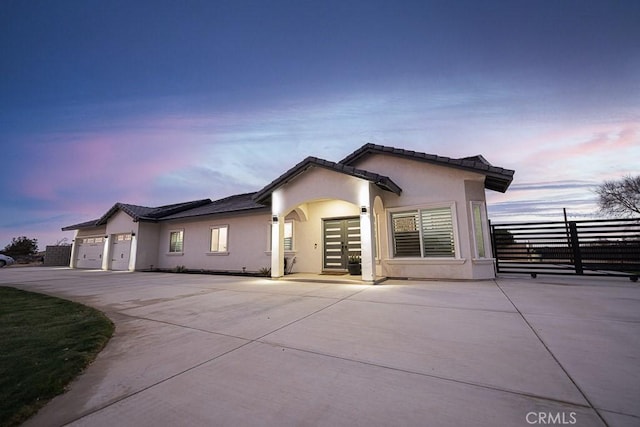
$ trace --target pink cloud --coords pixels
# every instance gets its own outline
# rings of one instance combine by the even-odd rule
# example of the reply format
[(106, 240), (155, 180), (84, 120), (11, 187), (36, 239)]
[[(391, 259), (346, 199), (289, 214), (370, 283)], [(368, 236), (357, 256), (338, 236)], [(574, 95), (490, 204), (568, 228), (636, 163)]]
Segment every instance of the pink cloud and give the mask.
[(630, 152), (640, 147), (639, 127), (637, 123), (612, 123), (581, 126), (569, 126), (539, 135), (534, 135), (521, 143), (522, 149), (518, 151), (522, 157), (520, 162), (515, 167), (528, 174), (526, 180), (537, 180), (539, 175), (549, 175), (549, 179), (581, 179), (577, 176), (566, 176), (572, 173), (569, 164), (579, 168), (584, 172), (592, 171), (600, 173), (608, 167), (613, 168), (623, 168), (629, 161)]
[(49, 135), (51, 139), (66, 141), (49, 144), (36, 144), (30, 156), (30, 172), (22, 183), (22, 193), (29, 197), (51, 201), (58, 199), (61, 194), (76, 192), (86, 194), (108, 192), (117, 193), (123, 198), (135, 200), (160, 176), (185, 168), (197, 162), (201, 146), (199, 141), (188, 141), (189, 135), (151, 129), (153, 130), (135, 130), (128, 132), (111, 132), (104, 134), (89, 133), (85, 134)]

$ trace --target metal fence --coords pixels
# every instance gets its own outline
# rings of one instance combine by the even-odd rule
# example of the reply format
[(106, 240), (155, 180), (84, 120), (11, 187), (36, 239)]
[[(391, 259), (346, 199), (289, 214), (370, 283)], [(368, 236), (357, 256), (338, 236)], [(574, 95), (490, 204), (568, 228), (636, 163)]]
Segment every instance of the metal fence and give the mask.
[(533, 278), (538, 274), (566, 274), (626, 276), (636, 282), (640, 273), (640, 219), (617, 219), (613, 220), (590, 220), (559, 222), (537, 222), (502, 224), (491, 224), (491, 230), (494, 255), (497, 273), (519, 273), (530, 274)]

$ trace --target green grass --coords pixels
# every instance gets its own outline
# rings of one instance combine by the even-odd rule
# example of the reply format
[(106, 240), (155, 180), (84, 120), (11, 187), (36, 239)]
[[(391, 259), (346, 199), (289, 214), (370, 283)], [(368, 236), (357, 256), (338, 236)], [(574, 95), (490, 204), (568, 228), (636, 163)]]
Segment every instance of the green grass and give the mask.
[(107, 343), (113, 332), (114, 327), (111, 321), (99, 311), (70, 301), (7, 287), (0, 287), (0, 427), (16, 426), (32, 415), (50, 399), (64, 392), (68, 383), (80, 373), (91, 362)]

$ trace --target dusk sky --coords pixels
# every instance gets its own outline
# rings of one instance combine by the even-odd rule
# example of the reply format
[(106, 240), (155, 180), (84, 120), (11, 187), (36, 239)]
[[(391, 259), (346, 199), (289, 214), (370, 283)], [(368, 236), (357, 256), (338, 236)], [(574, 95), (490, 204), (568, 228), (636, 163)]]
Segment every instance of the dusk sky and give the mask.
[(488, 191), (489, 217), (494, 221), (561, 219), (563, 206), (575, 220), (597, 211), (593, 188), (604, 180), (640, 174), (640, 1), (543, 0), (537, 1), (367, 1), (63, 0), (1, 0), (0, 5), (0, 137), (1, 144), (0, 249), (19, 235), (38, 239), (41, 248), (74, 235), (59, 228), (102, 216), (115, 202), (154, 206), (204, 198), (214, 199), (257, 190), (309, 155), (336, 161), (368, 142), (452, 157), (482, 154), (491, 164), (516, 170), (514, 182), (506, 194)]

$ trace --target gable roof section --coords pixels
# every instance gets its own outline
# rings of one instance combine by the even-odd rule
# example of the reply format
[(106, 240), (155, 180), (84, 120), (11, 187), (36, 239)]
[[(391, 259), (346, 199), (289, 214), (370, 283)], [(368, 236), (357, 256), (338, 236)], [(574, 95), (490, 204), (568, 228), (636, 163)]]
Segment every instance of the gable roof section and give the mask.
[(176, 219), (188, 218), (209, 215), (253, 211), (262, 209), (269, 210), (267, 206), (255, 202), (252, 197), (256, 193), (247, 193), (224, 198), (213, 202), (209, 199), (205, 199), (188, 202), (156, 207), (148, 207), (121, 203), (117, 203), (108, 211), (101, 218), (77, 224), (72, 225), (62, 228), (62, 231), (68, 231), (96, 227), (106, 224), (109, 218), (119, 210), (123, 211), (133, 218), (134, 221), (153, 221), (153, 222)]
[(245, 194), (235, 195), (220, 199), (204, 205), (162, 217), (162, 220), (180, 219), (219, 214), (224, 214), (255, 211), (265, 210), (270, 212), (270, 208), (262, 204), (256, 203), (252, 197), (257, 193), (247, 193)]
[(388, 177), (340, 163), (333, 162), (310, 156), (305, 159), (293, 167), (259, 191), (252, 198), (259, 203), (263, 203), (267, 201), (273, 191), (292, 180), (312, 167), (319, 167), (369, 181), (373, 183), (382, 189), (400, 195), (402, 189)]
[(105, 225), (110, 217), (120, 210), (132, 217), (134, 221), (157, 221), (163, 218), (163, 217), (211, 203), (211, 199), (203, 199), (193, 201), (174, 204), (157, 207), (148, 207), (122, 203), (115, 203), (103, 216), (98, 219), (68, 226), (62, 228), (62, 231), (67, 231), (95, 227)]
[(504, 193), (512, 182), (515, 171), (491, 165), (483, 156), (479, 155), (457, 159), (408, 150), (400, 149), (392, 147), (373, 144), (369, 143), (364, 145), (339, 162), (350, 166), (363, 158), (372, 154), (380, 154), (393, 156), (448, 167), (475, 172), (485, 175), (485, 188)]
[(134, 221), (156, 221), (196, 217), (211, 215), (265, 210), (269, 209), (267, 205), (272, 192), (314, 166), (366, 180), (384, 190), (400, 195), (403, 190), (395, 183), (389, 177), (354, 167), (354, 163), (370, 154), (382, 154), (475, 172), (485, 175), (485, 188), (504, 193), (512, 182), (515, 171), (491, 165), (483, 156), (479, 155), (457, 159), (373, 144), (364, 145), (339, 162), (333, 162), (314, 157), (308, 157), (290, 169), (258, 192), (235, 195), (214, 201), (204, 199), (156, 207), (150, 207), (121, 203), (116, 203), (101, 218), (64, 227), (63, 231), (92, 228), (106, 224), (110, 217), (120, 210), (132, 217)]
[(96, 223), (98, 222), (98, 218), (93, 220), (84, 222), (68, 226), (62, 228), (62, 231), (69, 231), (96, 227)]
[(206, 204), (211, 203), (211, 199), (203, 199), (193, 201), (174, 204), (157, 207), (148, 207), (121, 203), (117, 203), (98, 220), (96, 225), (105, 225), (109, 218), (115, 214), (119, 210), (121, 210), (133, 218), (134, 221), (155, 221), (163, 217), (194, 208)]

